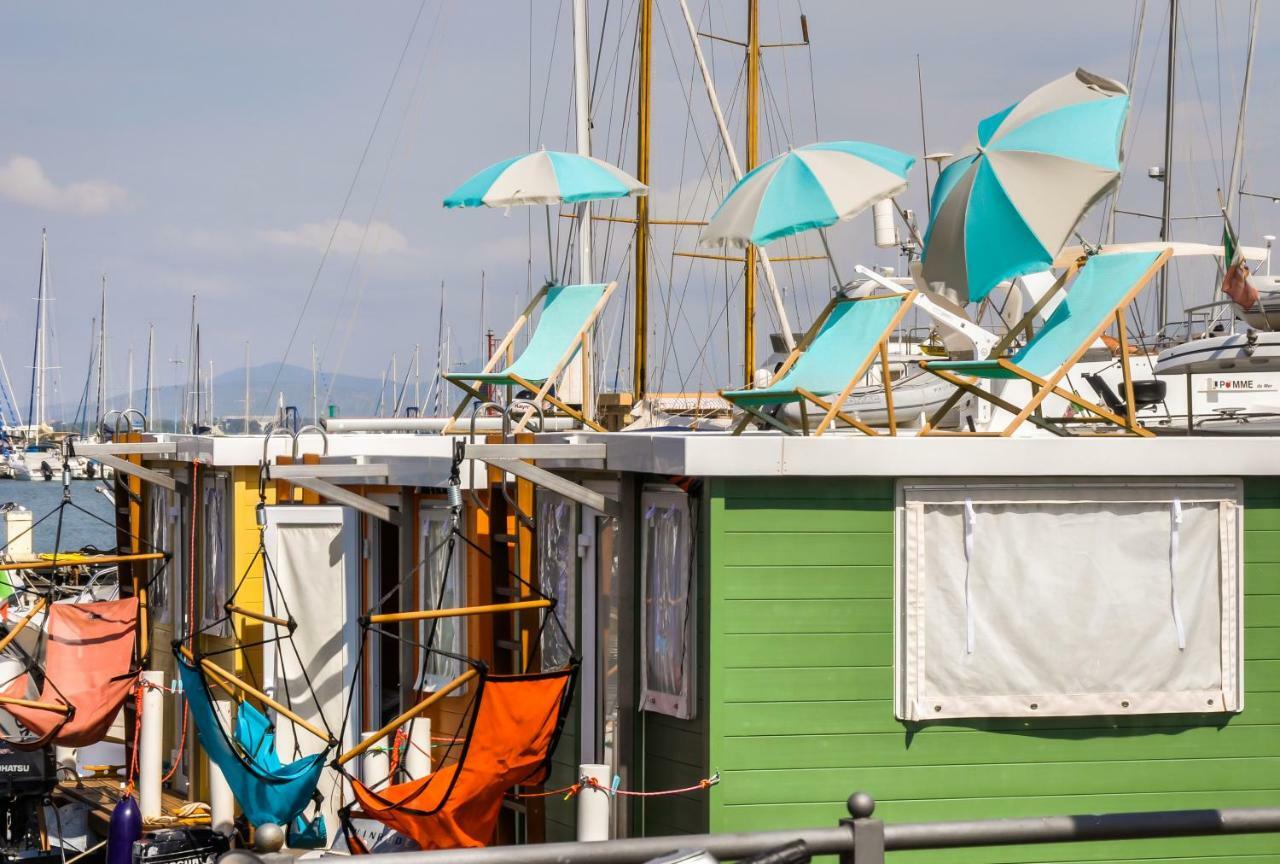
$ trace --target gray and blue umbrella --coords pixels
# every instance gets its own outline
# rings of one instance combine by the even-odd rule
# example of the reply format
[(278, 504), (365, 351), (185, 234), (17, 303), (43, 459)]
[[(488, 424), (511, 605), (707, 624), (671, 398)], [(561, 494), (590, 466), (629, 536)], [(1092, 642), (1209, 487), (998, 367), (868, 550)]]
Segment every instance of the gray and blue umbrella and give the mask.
[(838, 141), (817, 143), (795, 148), (758, 166), (738, 181), (716, 210), (698, 240), (703, 246), (724, 245), (739, 247), (764, 244), (811, 229), (822, 229), (853, 217), (872, 204), (900, 193), (907, 185), (906, 175), (914, 163), (914, 158), (882, 146), (856, 141)]
[(1121, 174), (1121, 137), (1130, 101), (1126, 88), (1118, 82), (1081, 70), (1048, 84), (979, 123), (975, 143), (942, 171), (935, 189), (922, 260), (924, 280), (961, 302), (982, 300), (1001, 281), (1047, 269), (1090, 207), (1114, 187)]
[(473, 207), (509, 207), (515, 205), (548, 205), (620, 198), (646, 194), (647, 187), (617, 167), (596, 158), (563, 152), (541, 150), (501, 161), (476, 173), (443, 201), (446, 208)]

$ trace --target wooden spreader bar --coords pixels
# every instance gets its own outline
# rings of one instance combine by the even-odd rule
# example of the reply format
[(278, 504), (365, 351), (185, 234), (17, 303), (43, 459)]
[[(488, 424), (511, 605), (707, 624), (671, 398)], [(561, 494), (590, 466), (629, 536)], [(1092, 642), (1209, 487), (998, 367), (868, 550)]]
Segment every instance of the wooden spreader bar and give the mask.
[(261, 622), (287, 628), (292, 630), (295, 624), (290, 620), (262, 613), (229, 603), (224, 608), (230, 614), (235, 614)]
[(41, 596), (32, 607), (29, 612), (12, 627), (0, 640), (0, 652), (7, 648), (20, 632), (30, 623), (33, 618), (43, 610), (47, 606), (48, 602), (45, 597)]
[(553, 602), (548, 599), (533, 600), (433, 610), (421, 610), (402, 612), (373, 614), (367, 617), (370, 624), (379, 624), (441, 619), (441, 618), (462, 617), (535, 609), (549, 608)]
[[(251, 685), (241, 680), (231, 673), (220, 667), (208, 658), (201, 658), (200, 663), (203, 670), (218, 681), (215, 682), (225, 690), (232, 688), (254, 697), (326, 743), (333, 742), (330, 734), (301, 717), (290, 709)], [(181, 645), (178, 650), (190, 662), (195, 662), (195, 658), (187, 647)]]
[(168, 554), (161, 552), (144, 552), (140, 553), (92, 555), (81, 555), (75, 554), (65, 559), (42, 559), (31, 561), (0, 562), (0, 571), (33, 570), (48, 570), (76, 566), (94, 566), (107, 564), (137, 562), (157, 560), (166, 558)]
[(50, 703), (31, 700), (0, 694), (0, 704), (4, 704), (33, 709), (48, 711), (65, 715), (71, 714), (71, 706), (62, 704)]
[(366, 738), (350, 750), (337, 757), (336, 764), (340, 766), (360, 756), (378, 742), (407, 722), (425, 711), (450, 693), (458, 689), (479, 676), (479, 672), (472, 667), (412, 707)]

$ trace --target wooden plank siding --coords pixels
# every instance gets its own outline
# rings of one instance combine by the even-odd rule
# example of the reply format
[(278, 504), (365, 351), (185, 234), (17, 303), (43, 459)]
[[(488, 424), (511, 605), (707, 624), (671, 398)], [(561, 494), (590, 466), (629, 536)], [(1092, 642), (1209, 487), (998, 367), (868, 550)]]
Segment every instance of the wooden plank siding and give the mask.
[[(844, 800), (855, 790), (869, 791), (878, 801), (877, 816), (888, 821), (924, 821), (1190, 808), (1280, 806), (1280, 482), (1266, 478), (1245, 482), (1245, 709), (1241, 714), (981, 720), (910, 726), (893, 718), (894, 483), (889, 479), (727, 479), (710, 484), (709, 762), (724, 778), (710, 796), (709, 830), (734, 831), (830, 825), (846, 815)], [(893, 856), (899, 862), (986, 862), (1231, 861), (1264, 864), (1280, 863), (1280, 844), (1273, 835), (900, 853)]]

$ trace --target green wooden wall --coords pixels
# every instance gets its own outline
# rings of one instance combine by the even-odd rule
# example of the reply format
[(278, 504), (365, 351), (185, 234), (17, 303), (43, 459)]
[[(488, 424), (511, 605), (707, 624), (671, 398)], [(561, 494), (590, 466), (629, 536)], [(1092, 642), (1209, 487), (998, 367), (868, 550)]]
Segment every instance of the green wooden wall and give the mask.
[[(1280, 806), (1280, 481), (1249, 481), (1246, 486), (1245, 712), (1230, 717), (1193, 715), (960, 722), (911, 728), (893, 717), (893, 482), (880, 480), (724, 479), (710, 485), (709, 760), (724, 780), (710, 795), (709, 830), (729, 831), (829, 825), (845, 815), (844, 800), (853, 790), (868, 790), (879, 802), (877, 815), (891, 822), (1188, 808)], [(896, 854), (901, 862), (1199, 861), (1280, 862), (1280, 839), (1251, 836)]]

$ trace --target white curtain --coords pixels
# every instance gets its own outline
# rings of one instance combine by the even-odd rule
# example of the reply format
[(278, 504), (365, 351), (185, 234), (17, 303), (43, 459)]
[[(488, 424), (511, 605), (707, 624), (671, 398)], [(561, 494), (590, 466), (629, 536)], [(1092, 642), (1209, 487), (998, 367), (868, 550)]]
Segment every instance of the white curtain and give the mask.
[(1030, 484), (1018, 487), (998, 486), (905, 487), (900, 575), (899, 715), (912, 720), (993, 716), (1096, 715), (1231, 711), (1240, 709), (1239, 490), (1235, 485), (1190, 487), (1176, 484), (1099, 488)]
[[(269, 595), (269, 613), (283, 618), (291, 615), (297, 623), (292, 639), (297, 655), (284, 638), (274, 646), (274, 696), (307, 720), (324, 729), (325, 721), (336, 736), (341, 725), (348, 685), (343, 671), (351, 672), (356, 659), (347, 644), (348, 618), (356, 614), (354, 598), (349, 596), (342, 523), (294, 524), (286, 523), (275, 525), (276, 547), (272, 563), (277, 590)], [(282, 762), (324, 750), (324, 741), (280, 718), (277, 723), (277, 744)], [(340, 774), (326, 768), (318, 788), (326, 799), (323, 807), (330, 841), (338, 834), (337, 808), (342, 804), (343, 786)]]

